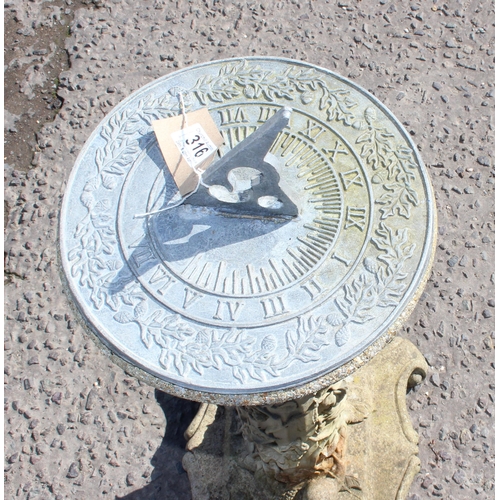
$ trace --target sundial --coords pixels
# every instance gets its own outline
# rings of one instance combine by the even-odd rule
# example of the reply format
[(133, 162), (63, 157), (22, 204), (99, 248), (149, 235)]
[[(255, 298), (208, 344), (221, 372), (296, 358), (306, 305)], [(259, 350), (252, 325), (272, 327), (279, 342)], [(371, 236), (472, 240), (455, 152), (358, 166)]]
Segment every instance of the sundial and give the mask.
[[(386, 107), (361, 87), (323, 68), (284, 58), (246, 58), (210, 62), (178, 71), (150, 83), (124, 100), (101, 122), (81, 151), (68, 183), (61, 216), (61, 255), (70, 291), (92, 330), (115, 354), (162, 382), (174, 393), (199, 401), (226, 402), (230, 397), (276, 393), (315, 383), (316, 389), (343, 377), (339, 370), (363, 356), (368, 360), (392, 334), (416, 301), (432, 257), (435, 230), (433, 194), (425, 168), (408, 134)], [(207, 107), (225, 141), (212, 165), (205, 171), (200, 189), (180, 203), (175, 183), (165, 164), (151, 125), (152, 121)]]

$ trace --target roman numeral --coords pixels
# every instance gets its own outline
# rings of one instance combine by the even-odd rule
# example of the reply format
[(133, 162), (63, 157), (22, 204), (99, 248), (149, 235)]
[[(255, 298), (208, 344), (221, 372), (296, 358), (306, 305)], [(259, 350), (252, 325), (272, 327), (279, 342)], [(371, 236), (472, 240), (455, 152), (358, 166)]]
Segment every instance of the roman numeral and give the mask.
[(268, 107), (260, 106), (260, 113), (257, 121), (262, 123), (267, 121), (268, 120), (276, 113), (277, 109), (278, 108), (272, 108)]
[(239, 316), (244, 305), (242, 302), (234, 301), (224, 301), (218, 300), (217, 309), (215, 314), (212, 318), (223, 321), (228, 314), (230, 321), (235, 321)]
[(358, 169), (354, 169), (346, 172), (340, 172), (340, 176), (345, 190), (346, 190), (352, 185), (363, 186), (361, 174)]
[(305, 136), (309, 138), (312, 142), (316, 142), (316, 140), (324, 131), (325, 133), (325, 129), (319, 125), (308, 119), (307, 122), (307, 128), (301, 131), (299, 131), (300, 134)]
[(334, 258), (338, 260), (344, 264), (345, 266), (349, 266), (352, 261), (348, 259), (346, 259), (336, 254), (334, 254), (330, 257), (333, 259)]
[(301, 289), (302, 288), (310, 295), (312, 300), (313, 300), (322, 292), (322, 288), (320, 286), (314, 279), (311, 279), (301, 285)]
[(366, 223), (366, 207), (360, 208), (347, 206), (346, 220), (344, 230), (354, 226), (355, 227), (362, 231), (364, 230)]
[(265, 319), (285, 314), (287, 311), (282, 296), (277, 296), (272, 298), (264, 299), (260, 301), (263, 308), (264, 314)]
[(226, 125), (236, 123), (248, 122), (249, 121), (242, 107), (238, 107), (234, 109), (230, 108), (218, 111), (220, 115), (221, 121), (221, 125)]
[(338, 154), (348, 154), (348, 151), (341, 149), (341, 144), (337, 139), (334, 149), (327, 149), (323, 148), (322, 151), (329, 156), (332, 162), (335, 162), (337, 153)]
[(166, 281), (157, 289), (157, 293), (161, 295), (165, 295), (167, 289), (171, 287), (175, 282), (171, 275), (160, 265), (159, 265), (149, 280), (149, 284), (154, 284), (158, 283), (163, 280)]
[(149, 284), (154, 284), (169, 276), (167, 272), (164, 268), (163, 266), (159, 265), (156, 269), (154, 273), (149, 280)]
[(154, 259), (154, 255), (147, 242), (145, 234), (143, 234), (132, 243), (128, 245), (128, 248), (132, 248), (136, 249), (132, 252), (131, 258), (138, 269), (147, 262)]
[(199, 293), (194, 291), (189, 288), (185, 287), (185, 294), (183, 306), (183, 309), (186, 309), (202, 297), (202, 294)]
[(157, 290), (157, 294), (158, 293), (161, 295), (165, 295), (167, 290), (175, 283), (175, 280), (169, 275), (164, 278), (166, 278), (166, 282), (161, 285)]
[(136, 251), (132, 254), (132, 258), (137, 268), (139, 268), (147, 262), (153, 260), (154, 256), (150, 248), (146, 247), (137, 247), (141, 249)]

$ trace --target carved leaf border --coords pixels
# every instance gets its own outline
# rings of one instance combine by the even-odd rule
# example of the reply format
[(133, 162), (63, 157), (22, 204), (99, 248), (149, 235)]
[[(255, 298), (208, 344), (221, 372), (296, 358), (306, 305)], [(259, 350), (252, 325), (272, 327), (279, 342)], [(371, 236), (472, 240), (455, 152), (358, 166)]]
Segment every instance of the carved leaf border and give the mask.
[(79, 279), (80, 285), (88, 287), (91, 291), (90, 298), (95, 308), (99, 309), (107, 302), (105, 290), (106, 276), (109, 264), (103, 261), (104, 254), (112, 256), (116, 242), (115, 219), (111, 212), (111, 202), (102, 193), (101, 187), (110, 192), (117, 186), (119, 178), (126, 174), (136, 157), (144, 147), (140, 145), (136, 135), (143, 135), (151, 130), (151, 121), (174, 115), (178, 106), (170, 94), (154, 99), (151, 95), (138, 101), (135, 109), (128, 109), (112, 116), (106, 125), (102, 127), (100, 135), (105, 141), (104, 145), (95, 152), (97, 174), (86, 182), (80, 201), (88, 212), (77, 225), (74, 236), (79, 242), (68, 254), (68, 259), (71, 264), (71, 276)]
[(407, 288), (402, 281), (408, 276), (403, 270), (405, 261), (412, 257), (416, 245), (408, 243), (407, 229), (394, 230), (381, 221), (371, 242), (381, 252), (376, 258), (368, 257), (364, 259), (362, 272), (343, 288), (343, 295), (336, 297), (337, 312), (324, 316), (304, 315), (297, 318), (297, 327), (288, 329), (285, 335), (285, 354), (277, 352), (278, 340), (272, 335), (268, 335), (257, 344), (256, 338), (244, 329), (195, 328), (180, 316), (159, 309), (148, 315), (146, 296), (137, 291), (129, 305), (133, 306), (131, 311), (119, 311), (113, 316), (116, 321), (123, 324), (134, 323), (139, 327), (143, 344), (149, 349), (155, 345), (160, 347), (159, 362), (164, 369), (176, 371), (181, 377), (190, 372), (203, 376), (206, 369), (222, 370), (224, 366), (229, 367), (235, 379), (243, 383), (251, 379), (262, 381), (270, 376), (275, 377), (295, 362), (307, 363), (319, 360), (321, 350), (335, 342), (339, 348), (350, 339), (352, 332), (351, 323), (360, 324), (373, 320), (375, 309), (396, 306)]
[(368, 107), (363, 114), (366, 125), (362, 127), (363, 131), (355, 141), (357, 145), (361, 145), (360, 154), (368, 166), (378, 171), (372, 178), (373, 184), (382, 184), (385, 192), (375, 203), (381, 205), (381, 219), (384, 220), (391, 216), (399, 215), (407, 219), (411, 217), (411, 206), (417, 206), (419, 202), (417, 193), (411, 186), (412, 181), (416, 180), (417, 165), (412, 150), (403, 144), (393, 145), (390, 139), (395, 137), (387, 128), (376, 124), (377, 113), (374, 108)]
[(382, 251), (376, 258), (366, 257), (363, 262), (363, 269), (357, 277), (343, 287), (343, 296), (336, 297), (335, 302), (339, 311), (331, 315), (327, 319), (330, 324), (338, 329), (335, 334), (335, 342), (339, 347), (345, 344), (351, 337), (350, 323), (363, 324), (374, 319), (373, 313), (376, 307), (388, 307), (397, 306), (406, 289), (406, 285), (403, 282), (407, 275), (403, 270), (404, 262), (413, 256), (416, 244), (408, 243), (408, 229), (393, 230), (382, 220), (375, 232), (378, 237), (372, 237), (371, 242), (376, 248)]

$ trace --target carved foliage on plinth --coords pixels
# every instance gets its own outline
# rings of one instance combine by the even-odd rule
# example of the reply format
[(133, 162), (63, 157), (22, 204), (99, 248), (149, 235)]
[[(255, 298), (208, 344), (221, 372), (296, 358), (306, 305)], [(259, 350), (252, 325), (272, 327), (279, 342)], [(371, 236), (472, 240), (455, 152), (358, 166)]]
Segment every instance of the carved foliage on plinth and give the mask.
[(321, 390), (313, 395), (275, 405), (252, 407), (243, 407), (237, 409), (243, 425), (243, 435), (253, 449), (246, 462), (256, 471), (262, 470), (279, 481), (290, 483), (298, 483), (316, 476), (326, 474), (338, 479), (343, 483), (345, 475), (345, 456), (347, 424), (356, 421), (360, 421), (366, 416), (363, 410), (354, 408), (346, 401), (346, 390), (342, 382)]

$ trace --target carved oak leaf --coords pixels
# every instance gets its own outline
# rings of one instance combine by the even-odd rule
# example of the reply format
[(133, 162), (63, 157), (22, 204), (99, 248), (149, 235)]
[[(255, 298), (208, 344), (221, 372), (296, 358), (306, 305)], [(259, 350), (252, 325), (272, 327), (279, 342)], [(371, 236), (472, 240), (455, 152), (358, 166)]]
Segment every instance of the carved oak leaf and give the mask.
[(339, 105), (339, 104), (336, 98), (332, 93), (328, 93), (328, 95), (326, 101), (326, 106), (325, 104), (327, 115), (327, 119), (330, 121), (334, 119), (337, 115), (337, 109)]
[(379, 301), (378, 305), (381, 307), (396, 306), (399, 304), (401, 297), (404, 292), (405, 288), (406, 288), (404, 284), (397, 285), (399, 284), (392, 283), (391, 285), (384, 289), (382, 293), (380, 294)]
[(120, 306), (118, 298), (115, 294), (110, 293), (106, 293), (105, 296), (105, 301), (108, 306), (114, 311), (118, 311), (118, 310)]
[(82, 251), (81, 247), (76, 247), (74, 248), (68, 252), (68, 259), (70, 262), (76, 259), (81, 257), (82, 253)]
[(311, 316), (307, 317), (300, 317), (298, 320), (298, 325), (297, 329), (288, 330), (286, 334), (286, 344), (288, 355), (285, 359), (280, 362), (279, 367), (283, 368), (287, 366), (294, 360), (298, 360), (305, 363), (319, 359), (317, 352), (324, 346), (329, 344), (326, 333), (329, 331), (329, 327), (324, 317), (316, 317)]
[[(112, 139), (112, 134), (113, 130), (112, 127), (106, 125), (102, 127), (100, 134), (103, 139), (107, 142), (111, 141)], [(96, 159), (102, 161), (104, 157), (103, 152), (102, 150), (98, 150), (96, 154)]]
[(90, 299), (94, 305), (95, 309), (102, 309), (100, 308), (104, 305), (105, 299), (105, 295), (100, 288), (94, 287), (93, 287), (90, 295)]
[(389, 180), (393, 178), (398, 182), (408, 182), (416, 178), (414, 171), (417, 167), (417, 165), (413, 159), (413, 152), (408, 148), (402, 145), (399, 145), (391, 156), (386, 165), (388, 172), (388, 178)]
[(187, 337), (195, 336), (196, 331), (190, 326), (185, 322), (180, 321), (176, 318), (170, 322), (168, 317), (167, 320), (163, 323), (162, 327), (161, 332), (164, 337), (169, 337), (177, 340), (182, 341)]
[(371, 273), (362, 272), (351, 284), (344, 285), (344, 297), (336, 299), (337, 305), (342, 312), (346, 317), (346, 322), (364, 323), (373, 319), (373, 316), (369, 313), (376, 305), (378, 297), (373, 279), (370, 279)]
[(111, 206), (111, 201), (108, 199), (99, 199), (94, 206), (94, 211), (99, 212), (105, 212), (110, 210)]
[(113, 156), (103, 167), (101, 172), (109, 174), (123, 175), (127, 172), (128, 168), (134, 160), (138, 151), (138, 141), (131, 141), (131, 144), (129, 144), (121, 150), (115, 152)]
[(244, 367), (250, 377), (256, 380), (262, 381), (264, 379), (262, 370), (257, 366), (255, 366), (251, 364), (245, 364)]
[(231, 366), (242, 363), (251, 349), (250, 348), (250, 342), (248, 341), (246, 345), (233, 343), (223, 343), (219, 345), (215, 346), (215, 351), (221, 355), (225, 363)]
[(196, 96), (203, 105), (207, 105), (208, 100), (216, 102), (222, 102), (226, 99), (230, 99), (240, 94), (240, 90), (227, 78), (218, 78), (207, 75), (204, 77), (200, 78), (194, 90), (193, 90)]
[(224, 369), (223, 368), (224, 364), (224, 360), (222, 356), (220, 354), (216, 353), (212, 353), (213, 367), (218, 370)]
[(174, 365), (179, 375), (184, 376), (186, 372), (188, 364), (188, 363), (187, 359), (185, 355), (174, 351), (172, 354), (174, 362)]
[(378, 256), (379, 259), (389, 263), (387, 259), (398, 259), (396, 248), (398, 244), (400, 245), (407, 240), (407, 229), (399, 230), (395, 233), (386, 223), (380, 222), (378, 227), (375, 232), (380, 237), (378, 238), (372, 237), (372, 243), (386, 255)]
[(322, 95), (321, 96), (319, 103), (319, 109), (322, 110), (328, 105), (328, 100), (330, 96), (330, 92), (326, 86), (321, 86)]
[(405, 183), (404, 188), (400, 192), (398, 209), (399, 215), (403, 216), (409, 220), (410, 214), (410, 205), (418, 206), (418, 196), (415, 190), (412, 189), (408, 183)]
[(363, 144), (360, 155), (361, 157), (366, 159), (366, 163), (371, 166), (375, 170), (385, 165), (387, 161), (387, 156), (392, 153), (391, 145), (388, 139), (395, 136), (386, 129), (378, 129), (370, 125), (369, 126), (368, 130), (360, 135), (356, 140), (356, 144)]
[(244, 383), (245, 381), (245, 373), (237, 366), (233, 366), (232, 368), (232, 372), (233, 376), (241, 382)]
[(148, 349), (152, 347), (154, 340), (154, 336), (150, 330), (150, 329), (145, 327), (142, 323), (139, 323), (141, 332), (140, 338), (141, 336), (141, 340)]
[(397, 262), (398, 268), (401, 268), (402, 263), (413, 255), (416, 244), (406, 245), (407, 239), (407, 229), (400, 229), (395, 232), (391, 229), (381, 222), (376, 232), (382, 238), (372, 238), (372, 242), (380, 249), (384, 251), (384, 254), (380, 255), (378, 258), (387, 264), (390, 268)]
[(87, 237), (91, 232), (91, 228), (89, 223), (90, 219), (90, 215), (89, 214), (84, 217), (76, 227), (74, 237), (76, 239), (80, 239), (80, 249), (83, 250), (85, 249), (83, 238)]
[(418, 205), (418, 194), (410, 187), (408, 183), (403, 184), (390, 184), (384, 185), (384, 188), (389, 191), (376, 200), (376, 203), (384, 206), (380, 210), (382, 214), (380, 219), (385, 219), (396, 214), (396, 212), (400, 215), (408, 219), (411, 217), (411, 205), (416, 206)]
[(269, 362), (269, 364), (263, 365), (262, 368), (264, 371), (270, 374), (275, 377), (279, 377), (279, 372), (277, 368), (278, 366), (278, 361), (276, 357), (272, 357)]
[(287, 330), (286, 335), (286, 343), (287, 349), (289, 353), (293, 353), (296, 351), (299, 339), (299, 334), (298, 329), (290, 329), (292, 330)]
[(228, 64), (224, 66), (223, 65), (219, 71), (219, 76), (230, 75), (237, 75), (244, 72), (245, 69), (248, 69), (248, 62), (245, 60), (243, 60), (232, 64)]
[(160, 353), (159, 359), (159, 363), (166, 369), (168, 369), (170, 363), (169, 362), (169, 351), (165, 349), (162, 349)]
[(168, 344), (163, 337), (161, 330), (164, 313), (160, 310), (155, 310), (146, 320), (136, 319), (136, 323), (139, 324), (141, 332), (141, 340), (148, 349), (152, 347), (154, 341), (161, 347), (167, 347)]
[(292, 68), (290, 68), (283, 75), (288, 76), (291, 72), (292, 74), (290, 78), (295, 84), (298, 90), (302, 92), (306, 91), (308, 87), (310, 90), (315, 90), (319, 87), (319, 82), (311, 69), (304, 69), (298, 70), (294, 75), (292, 72)]
[(294, 90), (293, 86), (289, 85), (285, 83), (279, 84), (280, 83), (270, 84), (263, 86), (261, 86), (261, 90), (265, 97), (269, 101), (273, 101), (274, 98), (284, 98), (289, 100), (293, 100), (293, 90)]
[(196, 359), (192, 361), (191, 365), (192, 369), (198, 373), (199, 375), (203, 375), (203, 371), (202, 367), (198, 361)]

